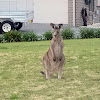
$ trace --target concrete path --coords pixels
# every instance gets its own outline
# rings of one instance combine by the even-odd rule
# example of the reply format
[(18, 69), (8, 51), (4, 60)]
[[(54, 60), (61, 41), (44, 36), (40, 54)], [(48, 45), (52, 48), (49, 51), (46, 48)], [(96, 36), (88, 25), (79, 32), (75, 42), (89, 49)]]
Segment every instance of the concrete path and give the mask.
[(100, 23), (96, 23), (92, 25), (88, 25), (87, 28), (100, 28)]

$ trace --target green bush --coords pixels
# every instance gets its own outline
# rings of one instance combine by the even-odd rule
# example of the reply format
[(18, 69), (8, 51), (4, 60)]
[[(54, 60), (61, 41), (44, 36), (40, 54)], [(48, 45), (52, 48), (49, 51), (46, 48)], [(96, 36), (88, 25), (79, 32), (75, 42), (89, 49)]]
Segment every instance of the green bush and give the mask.
[(74, 37), (74, 30), (73, 30), (70, 28), (65, 28), (67, 29), (63, 29), (61, 33), (61, 34), (64, 40), (65, 39), (73, 39)]
[(19, 31), (13, 30), (15, 31), (6, 32), (8, 33), (3, 34), (3, 36), (5, 40), (5, 41), (10, 42), (20, 42), (21, 40), (21, 32)]
[(0, 38), (0, 44), (3, 40), (3, 37), (1, 35)]
[(100, 38), (100, 28), (97, 29), (96, 28), (94, 34), (95, 38)]
[(30, 38), (30, 41), (37, 41), (38, 39), (38, 37), (34, 32), (30, 32), (29, 34)]
[(37, 36), (37, 40), (40, 41), (44, 40), (43, 39), (43, 36)]
[(24, 34), (23, 32), (22, 41), (29, 41), (29, 35), (26, 31)]
[(38, 36), (33, 32), (25, 32), (22, 37), (22, 40), (25, 41), (34, 41), (38, 40)]
[(43, 34), (43, 38), (46, 40), (51, 40), (52, 38), (52, 31), (50, 30), (48, 31)]
[(94, 35), (95, 29), (87, 28), (81, 28), (80, 30), (80, 34), (82, 39), (87, 38), (95, 38), (95, 33)]

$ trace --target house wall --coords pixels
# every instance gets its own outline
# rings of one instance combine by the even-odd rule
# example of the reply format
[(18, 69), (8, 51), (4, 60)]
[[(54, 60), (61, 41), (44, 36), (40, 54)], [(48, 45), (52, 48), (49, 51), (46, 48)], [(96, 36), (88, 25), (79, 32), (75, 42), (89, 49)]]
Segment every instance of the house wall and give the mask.
[(94, 18), (94, 23), (100, 23), (100, 0), (95, 0), (95, 5)]
[(70, 0), (34, 0), (34, 23), (54, 23), (58, 24), (59, 23), (68, 24), (68, 1)]
[[(86, 8), (87, 8), (88, 16), (89, 14), (89, 5), (86, 5), (84, 1), (84, 0), (68, 0), (68, 23), (71, 27), (72, 26), (74, 25), (74, 21), (75, 23), (75, 26), (82, 26), (83, 24), (82, 16), (81, 15), (81, 11), (83, 7)], [(74, 9), (75, 9), (75, 21), (74, 20)], [(88, 25), (90, 23), (90, 19), (88, 22)], [(74, 3), (73, 2), (75, 1), (75, 5), (73, 5)], [(89, 18), (91, 19), (93, 17)], [(74, 7), (75, 7), (75, 8), (74, 8)]]
[[(81, 11), (83, 7), (86, 8), (87, 8), (87, 12), (90, 12), (89, 11), (89, 5), (86, 5), (84, 1), (85, 0), (76, 0), (76, 16), (75, 23), (76, 21), (76, 26), (82, 26), (83, 24), (82, 16), (81, 15)], [(88, 13), (88, 14), (89, 14), (90, 13)]]
[(94, 16), (94, 23), (100, 23), (100, 6), (97, 6), (96, 9)]
[(82, 16), (81, 15), (81, 11), (83, 7), (86, 8), (87, 8), (88, 16), (87, 24), (89, 25), (95, 23), (100, 23), (100, 6), (97, 6), (97, 1), (99, 0), (94, 0), (94, 11), (89, 11), (89, 5), (86, 5), (84, 1), (85, 0), (76, 0), (76, 14), (75, 23), (76, 25), (74, 26), (82, 26), (83, 24)]
[(100, 0), (94, 0), (94, 12), (89, 11), (90, 23), (96, 24), (94, 23), (100, 23)]

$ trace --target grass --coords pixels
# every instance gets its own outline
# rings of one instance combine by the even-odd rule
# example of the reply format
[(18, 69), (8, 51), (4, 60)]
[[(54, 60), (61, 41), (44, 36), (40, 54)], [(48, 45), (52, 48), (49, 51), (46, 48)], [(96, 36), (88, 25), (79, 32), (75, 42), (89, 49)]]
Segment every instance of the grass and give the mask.
[(53, 77), (49, 80), (45, 80), (44, 76), (40, 74), (40, 71), (43, 70), (42, 59), (43, 55), (45, 54), (49, 47), (50, 43), (50, 41), (44, 41), (30, 42), (10, 43), (1, 43), (0, 46), (0, 100), (100, 100), (100, 39), (79, 39), (77, 40), (65, 40), (64, 42), (65, 46), (64, 49), (64, 53), (66, 57), (66, 63), (63, 74), (63, 79), (59, 80), (57, 78), (57, 73), (55, 73)]

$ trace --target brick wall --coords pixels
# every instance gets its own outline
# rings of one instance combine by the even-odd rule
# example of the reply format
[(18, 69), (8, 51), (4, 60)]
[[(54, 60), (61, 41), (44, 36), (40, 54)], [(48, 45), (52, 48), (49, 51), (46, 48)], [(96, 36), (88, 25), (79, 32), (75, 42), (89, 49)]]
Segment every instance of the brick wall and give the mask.
[[(76, 12), (75, 17), (76, 15), (75, 22), (75, 26), (82, 26), (83, 25), (83, 21), (81, 15), (81, 11), (83, 7), (88, 9), (86, 10), (89, 11), (89, 6), (85, 4), (84, 0), (76, 0), (76, 9), (75, 14)], [(68, 24), (72, 26), (73, 26), (73, 0), (68, 0)]]
[(76, 26), (82, 26), (83, 24), (82, 16), (81, 15), (81, 11), (83, 7), (86, 8), (87, 8), (87, 13), (89, 10), (89, 5), (86, 5), (84, 1), (85, 0), (76, 0)]
[[(81, 15), (81, 11), (83, 7), (86, 8), (87, 8), (87, 12), (89, 17), (88, 20), (87, 24), (89, 25), (93, 23), (98, 23), (99, 22), (100, 24), (100, 6), (96, 6), (97, 4), (97, 0), (94, 0), (94, 12), (90, 11), (89, 10), (89, 5), (86, 5), (84, 1), (85, 0), (75, 0), (76, 2), (76, 6), (75, 10), (76, 8), (75, 13), (75, 26), (82, 26), (83, 24), (82, 16)], [(72, 26), (73, 26), (73, 0), (68, 0), (68, 24)], [(99, 12), (99, 14), (97, 14), (97, 9)]]
[(72, 26), (73, 24), (73, 0), (68, 0), (68, 24)]
[(100, 6), (97, 6), (97, 0), (94, 0), (94, 12), (89, 11), (91, 12), (89, 12), (90, 17), (89, 15), (90, 19), (90, 22), (95, 24), (96, 23), (100, 23)]

